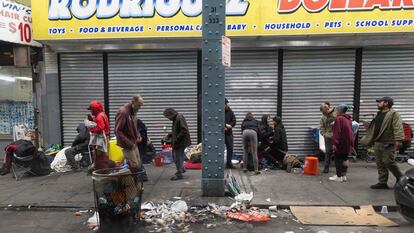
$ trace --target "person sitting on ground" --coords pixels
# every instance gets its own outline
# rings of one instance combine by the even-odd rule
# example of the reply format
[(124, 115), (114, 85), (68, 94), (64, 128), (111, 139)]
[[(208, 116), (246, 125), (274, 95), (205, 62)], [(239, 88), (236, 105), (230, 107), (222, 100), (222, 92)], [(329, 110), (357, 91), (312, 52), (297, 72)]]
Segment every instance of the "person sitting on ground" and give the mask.
[(354, 139), (352, 127), (351, 117), (346, 113), (349, 107), (345, 104), (341, 104), (336, 107), (336, 116), (332, 131), (333, 132), (332, 145), (335, 157), (336, 175), (329, 178), (329, 180), (338, 182), (342, 182), (347, 181), (346, 175), (348, 167), (348, 156), (351, 152), (354, 145)]
[(75, 138), (72, 144), (71, 148), (70, 148), (65, 151), (65, 155), (67, 160), (67, 163), (71, 166), (72, 170), (78, 170), (80, 169), (80, 165), (76, 162), (75, 157), (75, 155), (85, 152), (88, 152), (89, 141), (90, 139), (90, 134), (85, 124), (81, 123), (77, 128), (78, 135)]
[(264, 156), (268, 162), (272, 164), (274, 163), (274, 159), (271, 155), (271, 150), (270, 146), (273, 144), (274, 138), (274, 131), (273, 126), (274, 128), (274, 123), (272, 117), (266, 114), (262, 116), (262, 118), (259, 127), (260, 136), (259, 140), (260, 144), (258, 148), (259, 154), (259, 160), (262, 160), (260, 159), (260, 155)]
[(256, 120), (251, 112), (248, 112), (242, 124), (241, 129), (243, 137), (243, 148), (244, 154), (243, 158), (244, 170), (246, 172), (248, 171), (247, 167), (248, 163), (248, 158), (249, 154), (251, 154), (253, 158), (253, 162), (254, 170), (256, 175), (260, 173), (258, 165), (258, 159), (257, 152), (258, 146), (259, 128), (259, 124), (257, 120)]
[(275, 158), (278, 162), (281, 167), (283, 167), (283, 161), (285, 156), (288, 151), (288, 145), (286, 131), (284, 125), (283, 125), (281, 117), (277, 116), (273, 118), (274, 124), (274, 142), (272, 146), (274, 152), (274, 156)]

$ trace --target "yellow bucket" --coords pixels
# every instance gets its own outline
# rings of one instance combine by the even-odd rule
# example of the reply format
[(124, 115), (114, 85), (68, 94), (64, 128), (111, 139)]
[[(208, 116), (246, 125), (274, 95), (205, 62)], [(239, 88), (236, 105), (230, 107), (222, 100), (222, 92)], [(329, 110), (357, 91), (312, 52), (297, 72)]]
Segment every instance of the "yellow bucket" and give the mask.
[(109, 143), (109, 159), (115, 162), (121, 162), (123, 158), (123, 154), (121, 149), (118, 145), (117, 147), (117, 140), (110, 140)]

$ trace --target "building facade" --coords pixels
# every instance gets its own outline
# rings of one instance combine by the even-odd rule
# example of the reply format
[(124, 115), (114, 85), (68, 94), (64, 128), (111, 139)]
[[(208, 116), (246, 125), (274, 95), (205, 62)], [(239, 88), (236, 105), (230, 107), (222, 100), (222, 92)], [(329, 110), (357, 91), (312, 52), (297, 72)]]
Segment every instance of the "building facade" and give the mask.
[[(241, 153), (241, 140), (240, 126), (245, 114), (250, 111), (259, 119), (264, 114), (281, 115), (287, 131), (290, 152), (303, 156), (316, 153), (317, 148), (311, 137), (310, 129), (319, 125), (319, 103), (328, 100), (334, 104), (344, 103), (354, 106), (352, 114), (355, 119), (370, 120), (376, 112), (375, 98), (387, 95), (395, 98), (395, 108), (400, 111), (405, 122), (414, 124), (414, 106), (412, 102), (414, 86), (414, 13), (412, 1), (364, 1), (360, 3), (349, 1), (291, 1), (281, 0), (263, 1), (230, 0), (227, 4), (227, 34), (232, 40), (232, 67), (226, 70), (226, 96), (236, 114), (238, 123), (234, 132), (236, 152)], [(162, 115), (164, 107), (173, 107), (184, 114), (188, 120), (193, 142), (200, 141), (201, 67), (201, 1), (146, 1), (140, 4), (132, 5), (124, 1), (89, 1), (83, 5), (72, 1), (49, 1), (43, 0), (33, 6), (35, 38), (45, 44), (42, 85), (47, 89), (41, 102), (46, 102), (47, 108), (41, 112), (45, 138), (50, 143), (70, 143), (76, 134), (76, 126), (81, 123), (87, 113), (86, 107), (91, 100), (103, 101), (113, 127), (115, 112), (135, 94), (141, 94), (145, 99), (145, 105), (138, 115), (148, 127), (149, 135), (157, 147), (161, 139), (168, 131), (170, 124)]]

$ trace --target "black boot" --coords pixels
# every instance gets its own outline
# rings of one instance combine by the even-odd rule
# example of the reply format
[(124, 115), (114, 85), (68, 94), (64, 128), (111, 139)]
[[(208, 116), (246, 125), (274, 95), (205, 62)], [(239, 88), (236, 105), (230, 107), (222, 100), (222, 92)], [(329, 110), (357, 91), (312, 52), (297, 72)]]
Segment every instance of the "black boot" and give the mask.
[(371, 186), (370, 188), (373, 189), (389, 189), (388, 185), (386, 184), (381, 183), (377, 183), (377, 184)]
[(329, 166), (325, 166), (324, 171), (323, 169), (323, 173), (329, 173)]
[(9, 173), (10, 173), (10, 168), (3, 168), (0, 174), (0, 176), (3, 176)]

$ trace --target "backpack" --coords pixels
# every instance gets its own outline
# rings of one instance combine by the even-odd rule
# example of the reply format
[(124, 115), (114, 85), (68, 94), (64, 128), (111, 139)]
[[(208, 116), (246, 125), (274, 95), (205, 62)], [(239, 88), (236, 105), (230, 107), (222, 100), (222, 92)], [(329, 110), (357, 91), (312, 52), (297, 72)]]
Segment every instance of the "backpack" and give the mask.
[(16, 142), (17, 148), (16, 146), (15, 152), (16, 156), (21, 157), (23, 157), (34, 156), (37, 151), (36, 147), (29, 141), (23, 140), (19, 140), (17, 144)]

